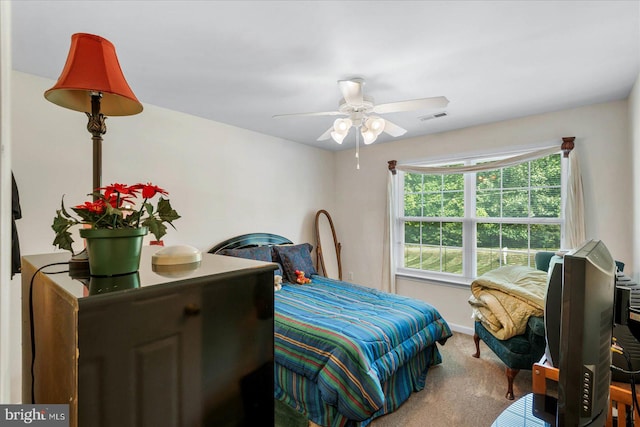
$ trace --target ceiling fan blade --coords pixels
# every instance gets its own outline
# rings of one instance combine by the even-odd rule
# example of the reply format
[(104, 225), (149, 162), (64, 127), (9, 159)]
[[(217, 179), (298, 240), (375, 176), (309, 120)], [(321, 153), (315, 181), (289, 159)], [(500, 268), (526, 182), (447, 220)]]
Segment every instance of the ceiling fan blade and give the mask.
[(334, 129), (332, 125), (325, 133), (323, 133), (319, 138), (318, 136), (317, 141), (321, 141), (329, 139), (331, 137), (331, 133)]
[(337, 111), (331, 111), (327, 112), (315, 112), (301, 113), (281, 114), (272, 116), (272, 118), (278, 118), (299, 116), (326, 116), (345, 115), (344, 113)]
[(434, 97), (403, 101), (381, 104), (374, 106), (373, 112), (378, 113), (388, 113), (417, 110), (430, 109), (439, 109), (444, 108), (448, 105), (449, 101), (446, 97), (442, 96)]
[(345, 101), (349, 104), (355, 106), (359, 106), (363, 105), (363, 93), (362, 86), (364, 85), (364, 81), (360, 79), (354, 79), (350, 80), (342, 80), (338, 81), (339, 87)]
[(384, 132), (394, 137), (398, 137), (404, 135), (407, 131), (407, 130), (385, 119), (385, 125), (383, 131)]

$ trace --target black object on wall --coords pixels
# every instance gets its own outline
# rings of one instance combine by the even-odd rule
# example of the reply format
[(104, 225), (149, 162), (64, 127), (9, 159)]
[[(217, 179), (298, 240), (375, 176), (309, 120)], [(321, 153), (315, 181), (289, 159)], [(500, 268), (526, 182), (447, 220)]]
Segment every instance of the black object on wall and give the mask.
[(21, 260), (19, 240), (15, 221), (22, 218), (21, 208), (19, 198), (19, 194), (17, 184), (14, 176), (12, 172), (12, 265), (11, 277), (20, 272), (21, 268)]

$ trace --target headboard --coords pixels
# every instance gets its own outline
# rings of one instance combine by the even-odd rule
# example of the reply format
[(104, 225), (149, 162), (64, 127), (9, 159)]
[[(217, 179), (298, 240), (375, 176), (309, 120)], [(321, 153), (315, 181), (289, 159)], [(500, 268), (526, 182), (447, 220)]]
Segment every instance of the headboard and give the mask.
[(286, 238), (275, 234), (267, 233), (251, 233), (233, 237), (218, 244), (208, 251), (210, 253), (215, 254), (224, 249), (237, 249), (268, 245), (273, 245), (292, 244), (293, 242)]

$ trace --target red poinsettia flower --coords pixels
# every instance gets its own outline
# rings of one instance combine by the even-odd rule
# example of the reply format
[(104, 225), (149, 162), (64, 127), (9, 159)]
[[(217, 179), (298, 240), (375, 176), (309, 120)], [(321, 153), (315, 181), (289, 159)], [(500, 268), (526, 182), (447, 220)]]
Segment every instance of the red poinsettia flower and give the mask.
[(105, 208), (105, 204), (103, 200), (96, 200), (98, 201), (90, 202), (86, 202), (82, 205), (79, 205), (75, 206), (75, 209), (86, 210), (92, 212), (92, 213), (101, 214), (104, 212)]
[(157, 186), (150, 184), (152, 183), (147, 183), (146, 185), (142, 185), (142, 196), (144, 199), (148, 199), (153, 197), (157, 194), (168, 195), (167, 191)]
[(111, 194), (107, 199), (105, 195), (105, 200), (114, 208), (121, 208), (123, 205), (128, 204), (133, 204), (134, 202), (132, 198), (125, 196), (119, 196), (116, 194)]
[(104, 196), (108, 199), (110, 199), (112, 195), (116, 195), (120, 194), (122, 196), (131, 195), (135, 196), (140, 189), (139, 185), (128, 186), (124, 184), (115, 183), (108, 186), (98, 189), (100, 190), (104, 190)]

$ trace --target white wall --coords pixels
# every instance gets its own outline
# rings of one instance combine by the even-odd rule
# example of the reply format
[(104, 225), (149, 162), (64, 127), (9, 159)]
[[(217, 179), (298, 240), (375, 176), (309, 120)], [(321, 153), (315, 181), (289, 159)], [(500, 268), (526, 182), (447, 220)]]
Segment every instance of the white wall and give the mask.
[[(355, 170), (352, 151), (340, 151), (336, 158), (336, 211), (334, 219), (338, 233), (343, 244), (343, 268), (346, 273), (353, 272), (354, 282), (380, 288), (381, 284), (381, 265), (386, 193), (387, 160), (405, 161), (474, 152), (503, 147), (524, 146), (556, 140), (560, 145), (562, 136), (576, 136), (576, 152), (580, 157), (585, 195), (587, 238), (603, 239), (615, 258), (626, 262), (625, 271), (634, 271), (632, 227), (632, 163), (628, 130), (627, 100), (625, 100), (473, 127), (450, 132), (365, 147), (360, 153), (361, 170)], [(449, 322), (464, 330), (472, 329), (471, 310), (467, 302), (469, 291), (465, 288), (429, 284), (414, 280), (400, 279), (397, 284), (399, 293), (419, 298), (434, 304)]]
[[(177, 231), (170, 228), (164, 239), (166, 244), (185, 243), (205, 250), (227, 237), (243, 233), (263, 231), (285, 235), (295, 241), (313, 241), (313, 219), (317, 209), (333, 209), (333, 153), (146, 104), (142, 114), (125, 117), (109, 117), (103, 144), (103, 185), (115, 182), (127, 183), (150, 182), (168, 190), (171, 202), (182, 218), (175, 222)], [(23, 218), (18, 223), (23, 254), (51, 252), (54, 234), (50, 227), (63, 193), (66, 207), (84, 202), (91, 189), (92, 147), (91, 136), (86, 129), (87, 118), (84, 114), (59, 107), (45, 100), (42, 93), (55, 82), (22, 73), (14, 72), (13, 115), (14, 134), (13, 169), (19, 186)]]
[[(640, 165), (640, 74), (639, 74), (628, 100), (629, 106), (629, 137), (632, 148), (632, 165)], [(634, 265), (640, 266), (640, 170), (633, 168), (633, 203), (629, 205), (633, 210), (633, 222), (634, 226), (633, 230), (634, 258)], [(635, 280), (640, 280), (640, 273), (637, 270), (633, 276)]]
[[(175, 222), (177, 231), (170, 228), (164, 239), (166, 245), (186, 243), (205, 251), (226, 238), (249, 232), (270, 232), (283, 235), (297, 242), (314, 242), (313, 220), (318, 209), (334, 210), (334, 153), (149, 105), (144, 105), (144, 111), (137, 116), (108, 118), (103, 147), (103, 185), (115, 182), (127, 183), (151, 182), (169, 191), (172, 205), (183, 218)], [(45, 100), (42, 94), (55, 82), (14, 71), (12, 86), (12, 109), (13, 143), (12, 166), (19, 188), (23, 218), (17, 221), (22, 255), (54, 252), (51, 224), (64, 193), (66, 207), (84, 202), (92, 184), (92, 141), (86, 126), (87, 119), (84, 114), (59, 107)], [(12, 281), (12, 389), (13, 403), (20, 400), (20, 275)]]

